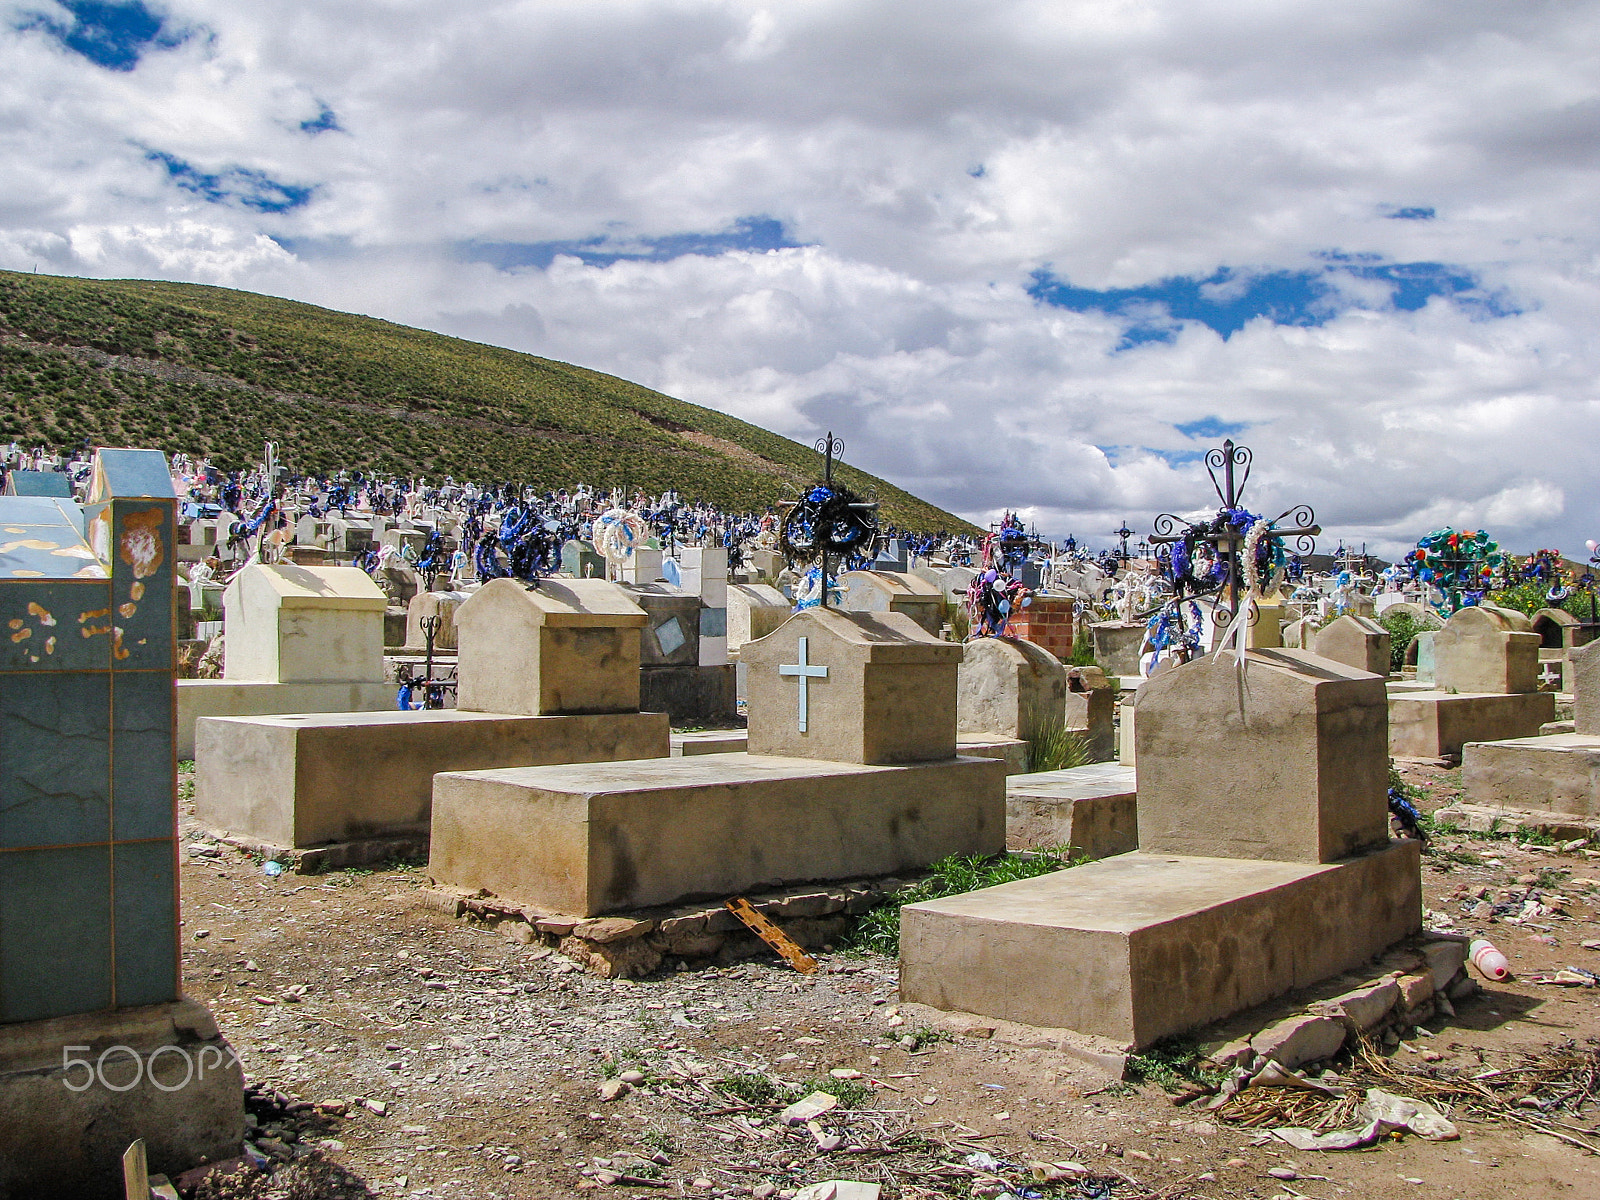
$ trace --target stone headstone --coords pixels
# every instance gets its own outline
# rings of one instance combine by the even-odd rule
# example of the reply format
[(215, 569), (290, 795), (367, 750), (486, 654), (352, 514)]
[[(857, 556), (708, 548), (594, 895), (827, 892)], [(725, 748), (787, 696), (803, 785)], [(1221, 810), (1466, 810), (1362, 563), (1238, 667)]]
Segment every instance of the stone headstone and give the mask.
[(459, 649), (457, 710), (528, 716), (564, 714), (638, 712), (639, 706), (640, 631), (648, 617), (620, 586), (601, 580), (542, 579), (535, 589), (507, 577), (486, 583), (455, 611)]
[(1387, 843), (1388, 702), (1384, 679), (1304, 651), (1249, 651), (1244, 683), (1232, 654), (1208, 656), (1158, 673), (1141, 687), (1137, 703), (1138, 814), (1141, 852), (1314, 863), (1332, 862)]
[(1485, 605), (1463, 608), (1451, 617), (1434, 637), (1435, 683), (1440, 690), (1462, 693), (1524, 694), (1538, 690), (1538, 660), (1539, 636), (1533, 632), (1529, 618), (1516, 611)]
[(796, 614), (774, 632), (741, 648), (741, 661), (748, 669), (749, 753), (867, 764), (901, 764), (953, 758), (956, 744), (957, 673), (964, 647), (935, 637), (902, 613), (864, 613), (815, 608)]
[(1416, 634), (1406, 651), (1406, 664), (1415, 667), (1414, 679), (1419, 682), (1433, 682), (1435, 677), (1434, 641), (1438, 631), (1426, 630)]
[(1318, 656), (1340, 662), (1355, 669), (1389, 677), (1391, 664), (1391, 634), (1375, 621), (1369, 618), (1347, 614), (1335, 620), (1318, 632), (1313, 646)]
[(1085, 666), (1067, 669), (1068, 690), (1065, 699), (1065, 728), (1083, 737), (1091, 763), (1104, 762), (1114, 758), (1116, 690), (1101, 668)]
[(747, 642), (763, 637), (777, 628), (791, 615), (792, 605), (777, 589), (766, 584), (730, 584), (727, 595), (728, 607), (727, 625), (730, 651), (736, 652)]
[(1090, 625), (1095, 660), (1108, 674), (1118, 676), (1137, 676), (1140, 672), (1140, 650), (1146, 635), (1146, 626), (1141, 623), (1101, 622)]
[(1591, 642), (1571, 652), (1570, 658), (1571, 672), (1573, 678), (1574, 708), (1574, 732), (1581, 735), (1600, 736), (1600, 642)]
[(1247, 635), (1248, 647), (1256, 649), (1282, 648), (1284, 644), (1282, 631), (1286, 615), (1285, 601), (1281, 595), (1275, 592), (1260, 597), (1254, 606)]
[(1047, 726), (1064, 713), (1067, 693), (1067, 670), (1055, 656), (1030, 641), (1011, 638), (977, 638), (965, 644), (965, 654), (957, 673), (957, 728), (959, 733), (982, 733), (1027, 740), (1038, 728)]
[(943, 598), (938, 589), (915, 575), (906, 572), (874, 570), (845, 572), (838, 579), (845, 590), (840, 609), (852, 612), (884, 613), (893, 612), (905, 615), (931, 634), (938, 635), (943, 622)]
[(435, 617), (441, 621), (435, 633), (434, 650), (453, 651), (459, 647), (455, 616), (456, 612), (472, 593), (468, 591), (452, 590), (448, 591), (420, 592), (414, 596), (407, 608), (406, 647), (418, 649), (425, 648), (427, 640), (421, 625), (422, 618)]
[(356, 568), (253, 564), (239, 571), (223, 593), (227, 647), (224, 671), (225, 680), (288, 683), (319, 682), (382, 682), (385, 596), (367, 575)]

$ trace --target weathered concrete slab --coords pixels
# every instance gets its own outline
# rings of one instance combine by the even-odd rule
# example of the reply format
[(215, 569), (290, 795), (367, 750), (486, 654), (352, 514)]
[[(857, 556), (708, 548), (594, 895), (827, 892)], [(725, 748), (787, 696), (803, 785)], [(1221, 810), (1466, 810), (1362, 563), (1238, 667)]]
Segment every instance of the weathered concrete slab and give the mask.
[(1331, 864), (1254, 861), (1132, 853), (1029, 880), (908, 906), (902, 910), (901, 993), (903, 1000), (1041, 1026), (1071, 1029), (1136, 1047), (1199, 1026), (1356, 966), (1421, 927), (1419, 850), (1416, 841), (1398, 841), (1378, 850)]
[(742, 753), (747, 751), (748, 733), (743, 729), (731, 729), (676, 733), (670, 734), (670, 756), (675, 757), (689, 757), (708, 754)]
[(1116, 763), (1098, 763), (1076, 768), (1014, 776), (1007, 779), (1007, 848), (1017, 850), (1065, 847), (1073, 854), (1097, 859), (1130, 852), (1138, 846), (1135, 769)]
[(1389, 692), (1389, 753), (1399, 757), (1435, 758), (1461, 756), (1463, 744), (1536, 736), (1541, 725), (1554, 719), (1556, 701), (1553, 693), (1449, 693), (1441, 691), (1404, 693)]
[(1600, 820), (1600, 737), (1575, 733), (1466, 744), (1463, 751), (1464, 802), (1521, 816), (1546, 818), (1554, 816)]
[(1008, 777), (1028, 772), (1029, 758), (1029, 743), (1023, 739), (976, 734), (957, 736), (957, 754), (962, 756), (998, 759), (1005, 763)]
[(427, 831), (436, 772), (619, 759), (666, 758), (670, 731), (666, 714), (642, 713), (524, 716), (442, 710), (438, 711), (317, 714), (200, 720), (196, 737), (196, 816), (208, 827), (290, 849)]
[(443, 773), (435, 780), (430, 871), (442, 885), (487, 891), (555, 912), (584, 916), (664, 904), (699, 895), (722, 897), (781, 883), (889, 874), (920, 868), (950, 853), (993, 854), (1005, 847), (1004, 765), (992, 760), (960, 758), (897, 767), (738, 754), (649, 761)]
[[(150, 1171), (174, 1176), (199, 1164), (237, 1156), (244, 1131), (243, 1075), (240, 1063), (205, 1006), (186, 997), (179, 1001), (5, 1025), (0, 1051), (0, 1197), (72, 1197), (76, 1200), (120, 1200), (124, 1195), (121, 1155), (135, 1139), (145, 1139)], [(104, 1086), (86, 1086), (83, 1059), (93, 1068), (103, 1053)], [(132, 1055), (145, 1067), (136, 1076)]]
[(198, 680), (177, 680), (177, 758), (194, 759), (196, 722), (203, 717), (244, 717), (307, 713), (337, 713), (396, 710), (397, 686), (386, 682), (306, 682), (284, 683), (220, 679)]

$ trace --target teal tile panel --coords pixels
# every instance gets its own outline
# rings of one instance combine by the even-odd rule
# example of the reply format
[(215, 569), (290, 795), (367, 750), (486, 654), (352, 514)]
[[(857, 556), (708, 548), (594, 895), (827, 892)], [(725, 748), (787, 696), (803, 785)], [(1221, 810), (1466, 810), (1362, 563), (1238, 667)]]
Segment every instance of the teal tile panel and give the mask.
[(179, 998), (179, 965), (177, 945), (177, 895), (174, 840), (115, 845), (112, 852), (115, 932), (114, 949), (115, 1004), (119, 1007), (159, 1003)]
[(112, 1004), (111, 847), (99, 846), (0, 852), (0, 1022), (24, 1021), (99, 1010)]
[(175, 697), (173, 676), (162, 671), (136, 672), (118, 671), (112, 674), (111, 743), (111, 767), (112, 827), (114, 841), (175, 836), (175, 773), (174, 750)]
[(12, 495), (22, 497), (43, 497), (72, 499), (71, 482), (64, 473), (56, 471), (12, 471), (6, 479)]
[(108, 670), (111, 665), (111, 585), (109, 580), (19, 580), (0, 577), (0, 671), (61, 671)]
[(0, 848), (61, 845), (109, 841), (111, 678), (108, 673), (37, 673), (0, 675)]
[(106, 571), (85, 539), (79, 513), (71, 502), (33, 501), (17, 498), (0, 498), (0, 579), (106, 578)]
[(175, 499), (175, 494), (166, 457), (162, 451), (150, 449), (106, 449), (97, 450), (95, 470), (88, 500), (95, 501), (117, 498), (140, 498)]
[(118, 499), (111, 504), (111, 560), (113, 619), (112, 669), (173, 668), (175, 648), (173, 618), (175, 538), (173, 501), (127, 501)]

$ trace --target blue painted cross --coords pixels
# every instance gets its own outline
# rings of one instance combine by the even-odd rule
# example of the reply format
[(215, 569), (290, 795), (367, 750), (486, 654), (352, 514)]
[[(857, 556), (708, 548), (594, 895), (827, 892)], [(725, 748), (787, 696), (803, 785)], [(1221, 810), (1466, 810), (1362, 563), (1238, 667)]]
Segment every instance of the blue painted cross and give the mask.
[(813, 666), (808, 663), (808, 638), (803, 636), (798, 638), (797, 651), (798, 662), (794, 664), (780, 664), (778, 669), (781, 676), (791, 676), (798, 677), (799, 686), (798, 701), (798, 728), (801, 733), (807, 732), (808, 724), (809, 693), (808, 686), (810, 678), (826, 678), (830, 669), (826, 666)]

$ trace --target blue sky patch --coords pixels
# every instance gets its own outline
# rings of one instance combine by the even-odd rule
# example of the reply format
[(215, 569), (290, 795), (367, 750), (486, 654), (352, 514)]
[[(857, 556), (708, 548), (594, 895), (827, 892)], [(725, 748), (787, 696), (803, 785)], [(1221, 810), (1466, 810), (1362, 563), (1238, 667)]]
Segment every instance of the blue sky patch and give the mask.
[(152, 150), (146, 152), (146, 158), (164, 167), (170, 180), (179, 187), (213, 203), (224, 204), (232, 203), (261, 213), (283, 213), (309, 204), (314, 187), (281, 183), (254, 169), (236, 166), (213, 173), (204, 172), (187, 162), (167, 153)]
[(313, 136), (325, 132), (345, 132), (332, 109), (325, 104), (321, 104), (317, 117), (299, 122), (299, 129)]
[(1390, 263), (1375, 255), (1329, 252), (1319, 255), (1320, 265), (1307, 269), (1251, 272), (1222, 267), (1208, 277), (1177, 276), (1132, 288), (1098, 290), (1073, 286), (1046, 266), (1033, 271), (1027, 293), (1039, 302), (1079, 312), (1099, 312), (1123, 319), (1124, 329), (1118, 352), (1151, 342), (1173, 341), (1186, 322), (1198, 322), (1227, 338), (1253, 320), (1263, 318), (1284, 326), (1318, 326), (1351, 309), (1370, 306), (1339, 288), (1340, 277), (1384, 285), (1388, 299), (1376, 307), (1415, 312), (1436, 296), (1444, 297), (1482, 317), (1504, 317), (1519, 312), (1505, 296), (1486, 293), (1472, 271), (1433, 262)]
[(1249, 428), (1248, 423), (1226, 423), (1215, 416), (1208, 416), (1195, 421), (1174, 424), (1174, 429), (1190, 438), (1214, 439), (1236, 436)]
[(145, 51), (153, 49), (169, 49), (187, 41), (190, 31), (168, 27), (166, 15), (153, 11), (141, 0), (57, 0), (73, 17), (70, 25), (41, 13), (28, 13), (18, 28), (41, 30), (54, 38), (64, 47), (107, 69), (122, 71), (133, 71)]
[(1434, 207), (1427, 206), (1397, 208), (1385, 214), (1389, 219), (1410, 220), (1432, 220), (1436, 218), (1436, 211)]
[(502, 270), (531, 267), (545, 270), (557, 255), (575, 256), (589, 266), (606, 266), (621, 260), (663, 262), (689, 255), (713, 256), (732, 251), (767, 251), (803, 245), (789, 239), (782, 222), (767, 216), (740, 217), (729, 229), (718, 233), (687, 233), (631, 238), (606, 233), (583, 239), (521, 243), (464, 242), (457, 250), (463, 261), (484, 262)]

